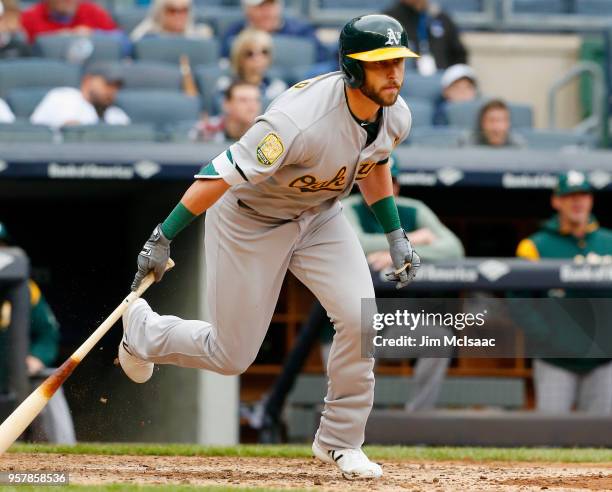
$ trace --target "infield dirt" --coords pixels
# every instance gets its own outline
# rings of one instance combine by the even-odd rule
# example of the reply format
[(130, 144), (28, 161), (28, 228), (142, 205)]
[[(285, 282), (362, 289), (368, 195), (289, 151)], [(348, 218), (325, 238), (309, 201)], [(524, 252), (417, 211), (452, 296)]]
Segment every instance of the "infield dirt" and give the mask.
[(584, 464), (501, 462), (464, 462), (400, 461), (386, 460), (382, 462), (385, 474), (382, 480), (352, 482), (342, 479), (338, 471), (330, 466), (311, 459), (224, 457), (140, 456), (122, 455), (118, 456), (92, 455), (9, 453), (1, 457), (0, 471), (41, 471), (48, 470), (69, 472), (71, 484), (109, 484), (114, 483), (158, 485), (213, 485), (282, 488), (302, 488), (325, 491), (456, 491), (475, 490), (520, 491), (543, 490), (612, 490), (612, 464)]

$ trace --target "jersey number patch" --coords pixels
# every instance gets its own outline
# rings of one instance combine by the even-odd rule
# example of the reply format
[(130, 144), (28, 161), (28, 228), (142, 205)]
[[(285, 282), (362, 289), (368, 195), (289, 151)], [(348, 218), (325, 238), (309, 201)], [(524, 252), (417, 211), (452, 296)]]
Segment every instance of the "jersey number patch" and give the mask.
[(275, 133), (268, 133), (262, 140), (257, 147), (257, 159), (260, 164), (267, 167), (272, 166), (284, 152), (284, 146), (279, 136)]

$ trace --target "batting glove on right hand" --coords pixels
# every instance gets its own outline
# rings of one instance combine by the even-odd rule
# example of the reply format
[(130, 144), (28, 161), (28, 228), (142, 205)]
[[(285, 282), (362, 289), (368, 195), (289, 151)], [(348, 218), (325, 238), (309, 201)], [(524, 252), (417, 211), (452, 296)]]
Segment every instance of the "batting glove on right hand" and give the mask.
[(420, 258), (411, 245), (406, 233), (403, 229), (398, 229), (386, 234), (390, 247), (390, 254), (394, 265), (395, 271), (386, 275), (386, 280), (397, 282), (396, 288), (399, 289), (404, 287), (413, 280), (416, 275), (417, 271), (420, 266)]
[(165, 237), (161, 229), (161, 223), (154, 230), (150, 237), (144, 245), (138, 256), (137, 262), (138, 270), (133, 281), (131, 288), (132, 292), (136, 290), (145, 276), (152, 270), (155, 276), (155, 281), (159, 282), (162, 278), (165, 272), (167, 263), (170, 256), (170, 240)]

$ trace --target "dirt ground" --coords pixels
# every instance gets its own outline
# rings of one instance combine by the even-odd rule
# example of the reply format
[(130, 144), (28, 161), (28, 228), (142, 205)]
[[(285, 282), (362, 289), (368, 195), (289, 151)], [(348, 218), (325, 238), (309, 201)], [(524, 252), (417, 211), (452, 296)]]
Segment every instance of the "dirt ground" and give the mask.
[(9, 453), (0, 458), (0, 471), (69, 471), (71, 484), (106, 484), (110, 483), (216, 485), (288, 488), (305, 488), (324, 491), (440, 491), (489, 490), (493, 491), (530, 490), (612, 490), (612, 464), (576, 464), (500, 462), (475, 463), (469, 462), (383, 461), (384, 476), (383, 480), (351, 482), (342, 479), (337, 469), (311, 459), (149, 456), (121, 456)]

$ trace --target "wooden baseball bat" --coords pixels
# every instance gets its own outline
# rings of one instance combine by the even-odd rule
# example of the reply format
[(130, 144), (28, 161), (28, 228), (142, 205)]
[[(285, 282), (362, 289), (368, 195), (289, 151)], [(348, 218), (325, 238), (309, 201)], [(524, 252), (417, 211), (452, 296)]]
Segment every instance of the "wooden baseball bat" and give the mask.
[[(4, 453), (24, 431), (41, 411), (57, 390), (65, 381), (77, 366), (99, 341), (121, 317), (129, 305), (143, 294), (154, 282), (154, 272), (149, 272), (142, 281), (136, 291), (131, 292), (111, 314), (100, 325), (78, 349), (14, 410), (10, 416), (0, 425), (0, 455)], [(166, 271), (174, 267), (173, 259), (169, 259), (166, 267)]]

